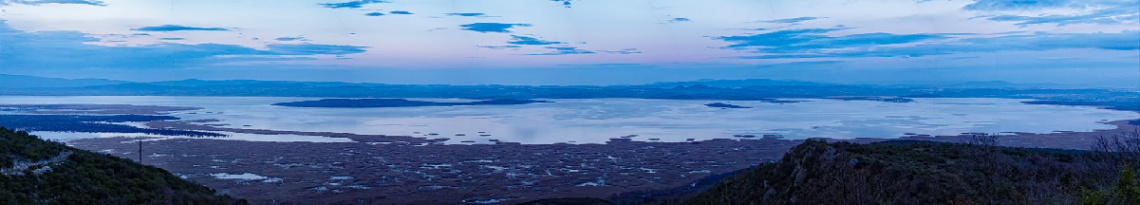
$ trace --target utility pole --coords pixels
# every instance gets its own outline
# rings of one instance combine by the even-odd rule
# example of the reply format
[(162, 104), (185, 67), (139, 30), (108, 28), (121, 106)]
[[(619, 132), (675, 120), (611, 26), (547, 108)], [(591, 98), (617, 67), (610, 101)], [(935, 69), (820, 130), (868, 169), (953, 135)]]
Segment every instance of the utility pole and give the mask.
[(139, 138), (138, 141), (138, 155), (139, 155), (138, 159), (138, 163), (141, 164), (142, 164), (142, 143), (141, 139), (143, 138)]

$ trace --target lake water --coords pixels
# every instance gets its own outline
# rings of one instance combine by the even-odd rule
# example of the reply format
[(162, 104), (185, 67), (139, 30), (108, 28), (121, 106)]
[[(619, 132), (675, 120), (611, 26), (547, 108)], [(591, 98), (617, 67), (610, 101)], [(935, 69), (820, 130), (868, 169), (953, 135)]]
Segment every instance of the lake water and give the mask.
[[(540, 103), (520, 105), (492, 105), (382, 108), (311, 108), (272, 106), (273, 103), (320, 99), (315, 98), (259, 97), (151, 97), (113, 96), (83, 97), (0, 96), (0, 104), (121, 104), (204, 107), (200, 110), (174, 112), (170, 115), (188, 120), (215, 119), (222, 121), (208, 123), (234, 128), (316, 132), (334, 132), (377, 135), (396, 135), (451, 139), (446, 143), (489, 143), (491, 139), (530, 144), (559, 143), (603, 143), (611, 138), (634, 135), (633, 140), (646, 141), (684, 141), (690, 137), (699, 140), (717, 138), (731, 138), (735, 135), (752, 135), (777, 134), (793, 139), (812, 137), (847, 138), (895, 138), (907, 133), (937, 135), (955, 135), (967, 132), (1016, 132), (1047, 133), (1055, 131), (1086, 131), (1116, 128), (1101, 122), (1140, 118), (1137, 112), (1118, 111), (1079, 106), (1039, 105), (1022, 104), (1023, 99), (965, 98), (919, 98), (909, 103), (812, 99), (789, 99), (803, 102), (779, 104), (756, 101), (615, 99), (549, 99), (550, 103)], [(236, 135), (231, 139), (263, 141), (306, 141), (329, 142), (348, 141), (340, 138), (287, 135), (265, 135), (225, 133)], [(86, 137), (108, 137), (120, 134), (68, 133), (53, 133), (39, 132), (40, 136), (65, 140)], [(718, 102), (751, 107), (744, 109), (711, 108), (703, 104)], [(464, 101), (457, 99), (417, 99), (443, 101)]]

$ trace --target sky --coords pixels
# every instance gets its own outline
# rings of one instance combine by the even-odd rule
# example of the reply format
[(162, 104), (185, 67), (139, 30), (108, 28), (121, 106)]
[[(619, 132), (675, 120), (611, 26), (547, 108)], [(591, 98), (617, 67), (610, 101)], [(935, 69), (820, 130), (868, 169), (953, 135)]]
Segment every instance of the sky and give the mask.
[(1140, 87), (1140, 0), (739, 0), (681, 1), (667, 0), (379, 0), (260, 1), (244, 0), (0, 0), (0, 74), (69, 78), (93, 78), (147, 82), (190, 79), (223, 80), (233, 79), (355, 82), (407, 84), (616, 85), (706, 79), (774, 79), (856, 84), (947, 84), (982, 81), (1062, 85), (1076, 87)]

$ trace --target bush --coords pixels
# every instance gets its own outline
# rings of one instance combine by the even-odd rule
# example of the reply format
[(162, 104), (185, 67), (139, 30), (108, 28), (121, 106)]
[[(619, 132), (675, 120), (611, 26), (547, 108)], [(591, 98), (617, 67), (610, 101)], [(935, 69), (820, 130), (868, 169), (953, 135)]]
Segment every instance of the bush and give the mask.
[[(1119, 163), (1134, 160), (1134, 154), (1007, 148), (998, 147), (985, 143), (962, 144), (888, 143), (877, 144), (829, 143), (807, 139), (803, 144), (793, 148), (778, 162), (766, 163), (727, 179), (688, 200), (688, 204), (833, 204), (837, 203), (862, 204), (1063, 204), (1140, 204), (1140, 188), (1135, 169)], [(1112, 156), (1114, 160), (1107, 160), (1106, 156)]]

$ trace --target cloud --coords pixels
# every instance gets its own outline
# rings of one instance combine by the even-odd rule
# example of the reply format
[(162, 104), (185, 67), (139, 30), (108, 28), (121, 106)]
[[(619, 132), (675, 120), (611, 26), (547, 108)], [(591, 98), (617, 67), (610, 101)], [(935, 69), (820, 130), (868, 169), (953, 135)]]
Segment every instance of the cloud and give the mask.
[[(1138, 50), (1140, 50), (1140, 31), (1127, 31), (1119, 33), (1076, 33), (1062, 34), (1040, 33), (1029, 35), (1013, 35), (997, 37), (979, 38), (959, 37), (951, 38), (941, 34), (920, 34), (928, 37), (879, 33), (867, 34), (858, 34), (832, 38), (820, 38), (810, 41), (778, 47), (770, 47), (756, 46), (756, 51), (767, 55), (738, 57), (748, 59), (820, 58), (888, 57), (914, 57), (963, 53), (1014, 51), (1044, 51), (1062, 49)], [(918, 42), (908, 46), (875, 46), (896, 44)], [(828, 46), (803, 46), (815, 44), (817, 40), (821, 43), (833, 44)], [(931, 41), (919, 42), (936, 38), (940, 41)]]
[(512, 35), (511, 34), (512, 38), (508, 43), (509, 44), (524, 45), (545, 45), (562, 44), (562, 42), (550, 41), (541, 40), (537, 38), (525, 36)]
[(171, 25), (167, 25), (155, 26), (132, 29), (131, 30), (139, 31), (156, 32), (184, 31), (228, 31), (228, 29), (216, 27), (211, 28), (201, 27), (191, 27), (176, 25)]
[(160, 38), (160, 40), (184, 40), (184, 38)]
[(500, 50), (505, 49), (516, 49), (521, 48), (521, 46), (515, 45), (506, 45), (502, 46), (478, 46), (476, 47), (484, 48)]
[(1062, 34), (1040, 33), (1029, 35), (1017, 35), (988, 38), (972, 38), (961, 40), (969, 44), (991, 50), (1049, 50), (1071, 48), (1090, 48), (1110, 50), (1140, 50), (1140, 31), (1132, 30), (1119, 33), (1070, 33)]
[(360, 8), (364, 5), (368, 4), (381, 3), (389, 3), (388, 1), (376, 0), (356, 0), (358, 1), (353, 1), (338, 3), (323, 3), (318, 5), (320, 5), (329, 8), (335, 8), (333, 9), (342, 8)]
[(279, 41), (287, 41), (302, 40), (305, 38), (303, 37), (279, 37), (274, 39), (274, 40)]
[(579, 49), (576, 47), (558, 47), (550, 46), (545, 48), (553, 50), (547, 53), (533, 54), (526, 54), (529, 55), (558, 55), (581, 54), (593, 54), (597, 52), (587, 50)]
[(98, 6), (107, 6), (103, 1), (95, 0), (29, 0), (0, 0), (0, 5), (17, 4), (32, 5), (55, 4), (76, 4)]
[(390, 14), (409, 15), (414, 13), (411, 12), (405, 11), (391, 11)]
[(565, 66), (580, 67), (644, 67), (648, 66), (648, 64), (638, 63), (597, 63), (595, 64), (558, 64), (555, 66), (560, 66), (567, 67)]
[(530, 24), (515, 24), (493, 23), (473, 23), (469, 24), (461, 25), (462, 30), (467, 30), (479, 32), (484, 33), (490, 32), (505, 33), (510, 33), (509, 29), (513, 27), (530, 27)]
[[(542, 40), (538, 38), (528, 36), (512, 35), (511, 34), (512, 38), (507, 43), (512, 45), (494, 46), (476, 46), (482, 48), (486, 48), (499, 50), (506, 49), (511, 49), (516, 50), (520, 48), (524, 45), (531, 46), (543, 46), (550, 45), (563, 44), (563, 42), (552, 41)], [(551, 47), (545, 47), (548, 48), (553, 48)]]
[(687, 18), (672, 18), (674, 19), (670, 19), (669, 22), (687, 22), (691, 20)]
[(576, 47), (564, 46), (548, 46), (544, 49), (549, 49), (549, 51), (545, 53), (529, 54), (525, 55), (560, 55), (583, 54), (594, 54), (598, 53), (619, 54), (636, 54), (643, 53), (638, 50), (634, 48), (630, 48), (621, 50), (613, 51), (608, 51), (602, 50), (594, 51), (582, 49)]
[(561, 2), (563, 6), (567, 7), (565, 8), (570, 8), (571, 6), (571, 0), (550, 0), (556, 2)]
[(754, 46), (775, 47), (784, 47), (802, 43), (806, 43), (816, 39), (829, 38), (826, 36), (820, 34), (843, 29), (841, 28), (833, 28), (831, 29), (803, 29), (783, 30), (748, 36), (729, 36), (715, 37), (714, 39), (736, 43), (728, 46), (729, 47), (750, 47)]
[(1019, 22), (1014, 25), (1024, 26), (1042, 24), (1055, 24), (1062, 26), (1073, 24), (1118, 24), (1128, 22), (1134, 22), (1140, 19), (1140, 0), (1088, 0), (1084, 1), (1064, 0), (1019, 0), (1015, 1), (1005, 0), (979, 0), (962, 8), (968, 10), (995, 12), (1036, 10), (1054, 8), (1064, 8), (1084, 10), (1084, 12), (1073, 14), (1044, 14), (1028, 16), (1024, 15), (1014, 15), (1006, 14), (974, 17), (997, 21)]
[(637, 54), (642, 53), (642, 52), (635, 48), (626, 48), (628, 49), (624, 49), (616, 51), (608, 51), (602, 50), (597, 52), (600, 52), (612, 54)]
[(817, 17), (799, 17), (797, 18), (779, 19), (764, 21), (759, 21), (757, 22), (774, 23), (797, 23), (810, 20), (821, 19)]
[[(1134, 22), (1140, 19), (1140, 8), (1134, 5), (1126, 7), (1114, 7), (1098, 9), (1086, 14), (1064, 15), (1057, 14), (1034, 16), (1006, 15), (999, 15), (986, 18), (993, 21), (1008, 21), (1019, 22), (1014, 25), (1025, 26), (1039, 24), (1049, 24), (1054, 23), (1059, 26), (1063, 26), (1071, 24), (1118, 24), (1131, 21)], [(1140, 5), (1138, 1), (1136, 5)]]
[(1067, 7), (1076, 6), (1069, 0), (978, 0), (973, 3), (965, 6), (964, 9), (969, 10), (1016, 10), (1039, 9), (1044, 8)]
[(490, 17), (492, 16), (487, 16), (483, 13), (448, 13), (445, 15), (452, 16), (456, 16), (473, 17)]
[(1136, 4), (1140, 4), (1139, 0), (977, 0), (973, 3), (962, 7), (966, 10), (989, 11), (1018, 11), (1057, 8), (1086, 9), (1111, 8), (1118, 8), (1123, 7), (1136, 8)]
[(302, 44), (273, 44), (267, 45), (268, 50), (265, 51), (263, 55), (307, 55), (330, 54), (341, 55), (359, 53), (365, 52), (366, 46), (334, 45), (315, 44), (304, 43)]
[(367, 47), (361, 46), (310, 44), (269, 44), (266, 49), (257, 49), (236, 45), (205, 43), (207, 44), (184, 44), (167, 42), (140, 46), (104, 46), (88, 44), (100, 40), (85, 33), (70, 31), (43, 31), (30, 33), (10, 28), (0, 20), (0, 42), (4, 42), (0, 47), (0, 65), (7, 69), (74, 69), (97, 68), (150, 69), (160, 69), (179, 68), (244, 61), (278, 60), (282, 57), (304, 57), (308, 55), (344, 55), (364, 52)]
[(380, 12), (372, 12), (364, 14), (366, 16), (381, 16), (385, 15), (384, 13)]

